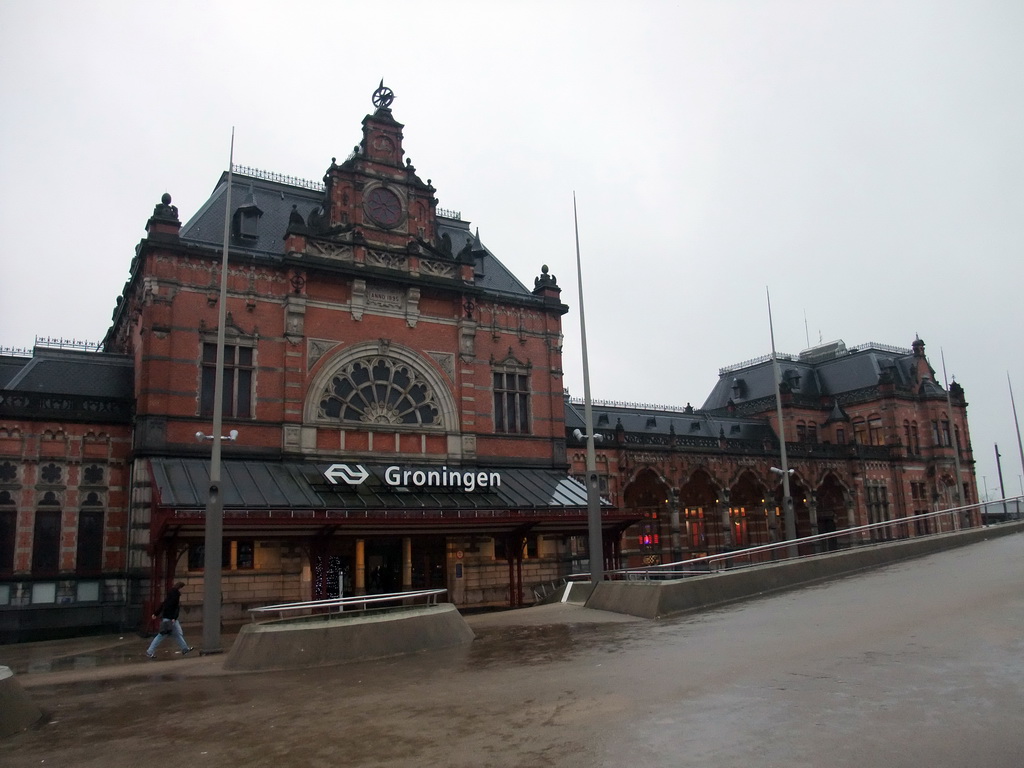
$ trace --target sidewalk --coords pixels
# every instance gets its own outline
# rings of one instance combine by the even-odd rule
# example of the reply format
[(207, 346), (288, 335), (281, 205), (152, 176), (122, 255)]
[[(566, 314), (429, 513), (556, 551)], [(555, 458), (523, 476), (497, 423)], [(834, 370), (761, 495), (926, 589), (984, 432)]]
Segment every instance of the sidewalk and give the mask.
[[(194, 674), (200, 672), (207, 674), (214, 672), (212, 666), (222, 667), (223, 654), (202, 657), (199, 653), (201, 627), (187, 627), (185, 631), (186, 638), (197, 650), (184, 659), (176, 643), (166, 639), (157, 650), (155, 660), (148, 659), (145, 653), (151, 638), (132, 633), (100, 635), (66, 639), (5, 645), (0, 645), (0, 666), (7, 666), (12, 670), (23, 688), (69, 682), (86, 679), (100, 679), (146, 672), (146, 667), (157, 667), (164, 672), (168, 662), (178, 662), (175, 673)], [(222, 634), (222, 644), (226, 652), (234, 641), (238, 628), (234, 627)]]
[[(151, 674), (155, 671), (182, 677), (211, 676), (237, 674), (223, 669), (224, 660), (236, 637), (240, 626), (225, 627), (222, 633), (223, 654), (201, 655), (201, 626), (185, 626), (185, 637), (197, 650), (183, 658), (174, 641), (166, 641), (157, 649), (157, 660), (147, 660), (145, 653), (151, 638), (132, 633), (94, 636), (0, 646), (0, 666), (9, 666), (23, 688)], [(511, 627), (556, 624), (620, 623), (641, 620), (634, 617), (594, 610), (570, 603), (557, 603), (523, 608), (466, 615), (465, 620), (474, 631), (488, 631)]]

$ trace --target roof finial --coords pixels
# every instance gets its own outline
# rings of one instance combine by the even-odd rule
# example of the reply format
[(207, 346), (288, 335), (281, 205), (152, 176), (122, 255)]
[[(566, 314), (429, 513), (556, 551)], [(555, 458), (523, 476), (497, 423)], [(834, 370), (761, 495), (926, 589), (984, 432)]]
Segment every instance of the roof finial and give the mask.
[(375, 91), (372, 96), (372, 103), (379, 109), (388, 109), (392, 103), (395, 97), (394, 92), (383, 84), (383, 79), (381, 79), (379, 87)]

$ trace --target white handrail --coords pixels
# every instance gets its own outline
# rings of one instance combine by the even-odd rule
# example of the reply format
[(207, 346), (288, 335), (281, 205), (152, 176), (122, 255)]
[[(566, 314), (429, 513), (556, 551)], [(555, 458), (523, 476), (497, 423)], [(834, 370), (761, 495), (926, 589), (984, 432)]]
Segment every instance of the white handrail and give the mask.
[[(690, 559), (650, 566), (605, 571), (606, 578), (644, 579), (653, 577), (662, 578), (675, 576), (706, 575), (714, 570), (727, 570), (734, 567), (747, 567), (756, 561), (751, 560), (744, 566), (734, 566), (735, 561), (749, 558), (753, 555), (794, 547), (803, 544), (816, 544), (823, 541), (861, 535), (860, 541), (851, 541), (850, 545), (873, 545), (887, 542), (891, 539), (881, 541), (864, 537), (874, 531), (912, 525), (916, 522), (948, 516), (953, 520), (952, 530), (960, 530), (959, 518), (960, 513), (977, 511), (984, 521), (986, 516), (993, 513), (992, 508), (1005, 508), (1011, 504), (1015, 505), (1018, 518), (1024, 505), (1024, 496), (993, 501), (977, 503), (848, 528), (791, 540), (787, 540)], [(910, 537), (899, 537), (900, 541), (952, 532), (939, 530)], [(589, 580), (589, 573), (578, 573), (565, 577), (570, 581)], [(822, 552), (812, 554), (774, 559), (770, 562), (781, 562), (788, 559), (798, 559), (829, 553)], [(702, 564), (704, 568), (693, 568)]]
[[(365, 611), (367, 604), (379, 604), (419, 598), (426, 598), (426, 605), (436, 605), (437, 597), (446, 593), (447, 589), (433, 589), (357, 596), (278, 604), (248, 609), (251, 614), (270, 612), (285, 613), (294, 611), (337, 608), (339, 612), (343, 612), (347, 606), (359, 605)], [(253, 620), (257, 619), (254, 614)]]

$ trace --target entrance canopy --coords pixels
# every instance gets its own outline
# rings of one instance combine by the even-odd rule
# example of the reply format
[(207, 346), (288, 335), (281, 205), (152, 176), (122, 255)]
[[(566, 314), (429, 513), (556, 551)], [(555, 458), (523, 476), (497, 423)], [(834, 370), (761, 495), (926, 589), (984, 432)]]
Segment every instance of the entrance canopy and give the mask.
[[(355, 531), (458, 533), (510, 532), (519, 529), (569, 534), (585, 532), (587, 525), (587, 488), (558, 470), (515, 467), (446, 467), (418, 465), (335, 464), (308, 462), (222, 461), (221, 480), (225, 529), (301, 534), (328, 526)], [(209, 486), (209, 461), (179, 457), (150, 459), (155, 492), (154, 528), (159, 535), (170, 529), (183, 533), (202, 530)], [(605, 528), (621, 528), (629, 517), (603, 503), (602, 522)]]

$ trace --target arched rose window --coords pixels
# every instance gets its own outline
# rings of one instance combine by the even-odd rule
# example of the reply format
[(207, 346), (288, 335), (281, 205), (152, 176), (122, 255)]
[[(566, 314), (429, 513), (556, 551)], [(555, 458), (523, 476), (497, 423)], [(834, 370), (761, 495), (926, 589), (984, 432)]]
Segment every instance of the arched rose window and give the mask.
[(440, 424), (440, 410), (430, 386), (408, 365), (377, 357), (355, 361), (334, 373), (319, 400), (319, 418), (366, 424), (381, 424), (401, 426), (436, 426)]

